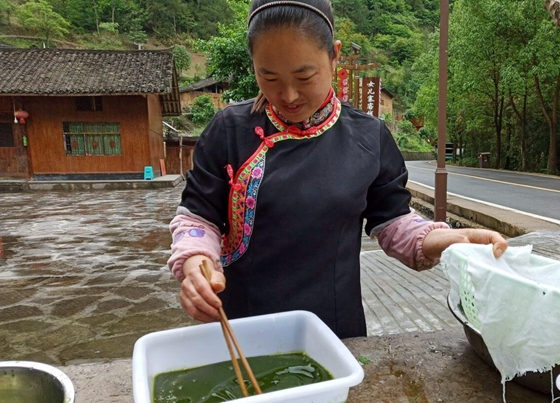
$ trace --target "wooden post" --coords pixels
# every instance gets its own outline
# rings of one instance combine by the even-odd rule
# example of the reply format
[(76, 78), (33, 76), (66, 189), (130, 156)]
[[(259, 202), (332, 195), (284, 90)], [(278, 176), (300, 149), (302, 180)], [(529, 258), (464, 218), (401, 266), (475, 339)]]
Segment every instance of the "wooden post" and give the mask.
[(183, 153), (182, 151), (183, 147), (183, 136), (181, 135), (179, 135), (179, 154), (180, 170), (180, 174), (183, 179), (185, 179), (185, 177), (183, 173), (184, 172), (183, 165), (183, 157), (182, 159)]
[(445, 165), (447, 103), (447, 87), (448, 51), (448, 31), (449, 9), (449, 0), (440, 0), (440, 37), (439, 60), (439, 82), (438, 105), (438, 146), (437, 167), (435, 173), (434, 213), (434, 221), (446, 221), (447, 187), (447, 171)]
[(354, 75), (354, 105), (357, 109), (358, 108), (360, 107), (361, 99), (360, 89), (359, 80), (359, 75), (355, 74)]

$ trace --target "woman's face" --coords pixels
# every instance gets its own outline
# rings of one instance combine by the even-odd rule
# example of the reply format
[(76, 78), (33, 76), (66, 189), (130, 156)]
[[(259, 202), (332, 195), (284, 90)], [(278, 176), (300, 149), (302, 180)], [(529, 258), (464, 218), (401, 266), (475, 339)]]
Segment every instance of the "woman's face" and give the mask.
[(261, 35), (254, 41), (252, 51), (254, 68), (258, 85), (265, 97), (288, 119), (293, 122), (300, 122), (306, 120), (314, 114), (325, 100), (331, 88), (333, 75), (341, 45), (339, 41), (335, 42), (335, 58), (331, 60), (327, 51), (323, 49), (314, 41), (302, 36), (300, 32), (288, 28), (272, 29)]

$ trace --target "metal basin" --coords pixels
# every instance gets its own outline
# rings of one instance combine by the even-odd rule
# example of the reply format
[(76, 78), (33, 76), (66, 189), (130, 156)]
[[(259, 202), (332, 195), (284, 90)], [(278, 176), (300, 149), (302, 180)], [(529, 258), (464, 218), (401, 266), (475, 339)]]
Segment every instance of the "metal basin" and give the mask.
[(73, 385), (70, 379), (61, 371), (51, 366), (41, 363), (26, 361), (0, 361), (0, 402), (5, 403), (73, 403), (75, 394)]
[[(560, 368), (557, 364), (553, 369), (552, 380), (550, 372), (541, 373), (537, 372), (528, 372), (524, 375), (513, 378), (516, 383), (547, 395), (551, 395), (552, 387), (554, 388), (553, 397), (560, 397)], [(488, 349), (482, 337), (480, 332), (469, 323), (460, 306), (454, 305), (449, 295), (447, 299), (448, 306), (454, 316), (463, 326), (465, 334), (469, 343), (477, 355), (486, 363), (493, 368), (497, 370), (493, 362)], [(553, 385), (550, 384), (553, 379)]]

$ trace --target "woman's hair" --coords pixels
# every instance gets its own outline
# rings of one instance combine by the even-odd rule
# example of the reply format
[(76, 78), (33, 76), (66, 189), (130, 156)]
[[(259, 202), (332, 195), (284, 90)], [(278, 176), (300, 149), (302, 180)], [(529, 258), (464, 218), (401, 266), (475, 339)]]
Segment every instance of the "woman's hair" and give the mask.
[[(248, 39), (249, 51), (251, 55), (256, 38), (269, 31), (280, 28), (289, 28), (297, 31), (306, 38), (314, 41), (322, 49), (327, 51), (331, 59), (335, 57), (334, 42), (334, 18), (330, 0), (301, 0), (285, 1), (263, 0), (253, 0), (250, 9), (248, 25)], [(264, 111), (266, 100), (263, 94), (259, 93), (251, 112), (260, 112)]]

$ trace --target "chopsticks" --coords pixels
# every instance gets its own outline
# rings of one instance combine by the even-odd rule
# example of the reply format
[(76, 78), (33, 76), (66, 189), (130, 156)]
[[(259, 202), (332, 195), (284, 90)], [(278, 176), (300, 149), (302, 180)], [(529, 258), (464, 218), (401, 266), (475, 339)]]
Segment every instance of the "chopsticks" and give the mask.
[[(221, 326), (235, 372), (242, 392), (245, 397), (249, 396), (235, 353), (233, 349), (232, 341), (250, 380), (257, 394), (262, 394), (260, 387), (246, 358), (243, 353), (240, 346), (230, 325), (226, 315), (222, 307), (220, 307), (219, 310)], [(206, 280), (210, 283), (212, 275), (212, 272), (208, 265), (207, 261), (203, 260), (202, 264), (199, 266)]]

